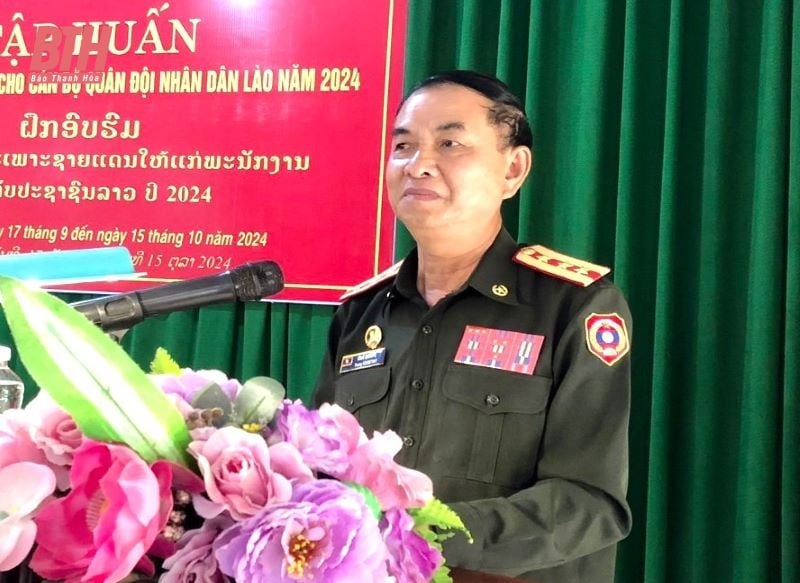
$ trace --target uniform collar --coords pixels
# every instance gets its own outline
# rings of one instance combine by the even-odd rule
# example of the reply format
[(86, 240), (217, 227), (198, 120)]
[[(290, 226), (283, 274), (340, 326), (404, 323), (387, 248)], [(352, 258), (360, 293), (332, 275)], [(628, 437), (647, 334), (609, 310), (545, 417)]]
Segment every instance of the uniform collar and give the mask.
[(466, 284), (485, 296), (501, 303), (512, 305), (518, 305), (517, 292), (517, 268), (511, 259), (518, 250), (518, 245), (508, 232), (503, 227), (495, 240), (486, 252)]
[(401, 295), (409, 299), (412, 299), (420, 296), (416, 286), (418, 265), (417, 247), (414, 247), (404, 260), (396, 277), (393, 288), (393, 292)]
[[(512, 258), (518, 249), (518, 245), (506, 230), (502, 228), (495, 240), (487, 250), (473, 273), (468, 280), (466, 285), (474, 289), (483, 295), (498, 302), (511, 305), (518, 305), (517, 292), (517, 270)], [(393, 291), (409, 299), (420, 297), (419, 293), (416, 287), (418, 263), (417, 249), (415, 248), (409, 254), (403, 262), (394, 283)]]

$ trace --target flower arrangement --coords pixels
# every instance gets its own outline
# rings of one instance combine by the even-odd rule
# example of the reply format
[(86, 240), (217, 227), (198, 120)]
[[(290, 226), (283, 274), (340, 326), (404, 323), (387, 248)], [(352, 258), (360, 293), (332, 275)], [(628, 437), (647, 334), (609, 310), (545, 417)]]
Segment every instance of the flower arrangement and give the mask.
[(163, 582), (365, 582), (422, 583), (451, 581), (441, 553), (441, 542), (465, 526), (454, 512), (434, 497), (428, 476), (397, 464), (394, 459), (402, 440), (391, 431), (367, 436), (353, 415), (329, 403), (314, 411), (286, 398), (281, 384), (264, 376), (242, 383), (219, 372), (182, 369), (160, 348), (147, 375), (118, 346), (73, 309), (50, 294), (30, 289), (13, 279), (0, 277), (0, 299), (22, 360), (42, 390), (25, 408), (0, 414), (0, 571), (7, 571), (27, 560), (31, 569), (45, 579), (72, 582), (117, 582), (135, 575), (156, 578)]

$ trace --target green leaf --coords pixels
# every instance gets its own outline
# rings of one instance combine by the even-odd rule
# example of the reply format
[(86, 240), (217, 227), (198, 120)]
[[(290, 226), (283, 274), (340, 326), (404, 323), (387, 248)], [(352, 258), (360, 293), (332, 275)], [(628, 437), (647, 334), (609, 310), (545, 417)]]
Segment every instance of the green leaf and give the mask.
[[(434, 498), (421, 508), (413, 508), (408, 510), (409, 514), (414, 518), (415, 524), (414, 530), (434, 547), (441, 551), (443, 542), (454, 535), (458, 531), (463, 532), (469, 542), (474, 542), (471, 534), (464, 524), (459, 515), (448, 506), (438, 499)], [(452, 577), (446, 564), (443, 560), (434, 573), (430, 583), (452, 583)]]
[(149, 462), (164, 458), (188, 466), (191, 462), (186, 451), (190, 437), (180, 412), (127, 354), (113, 341), (81, 314), (54, 296), (38, 290), (34, 290), (14, 279), (0, 276), (0, 300), (20, 357), (36, 383), (70, 414), (85, 435), (98, 441), (124, 443)]
[(153, 360), (150, 364), (150, 369), (153, 374), (161, 374), (180, 375), (181, 371), (181, 367), (172, 357), (167, 350), (161, 347), (158, 347)]
[(196, 409), (212, 409), (217, 408), (223, 411), (222, 416), (215, 418), (213, 422), (214, 426), (219, 428), (227, 424), (232, 412), (232, 405), (230, 400), (226, 393), (216, 383), (212, 383), (197, 393), (191, 404)]
[(269, 377), (262, 376), (252, 378), (245, 382), (234, 404), (234, 415), (236, 425), (241, 426), (245, 424), (265, 424), (272, 420), (275, 413), (285, 396), (286, 392), (284, 386), (276, 380)]
[(376, 520), (380, 520), (382, 513), (379, 502), (372, 490), (360, 484), (353, 482), (344, 482), (342, 483), (359, 493), (363, 496), (367, 507), (372, 513), (375, 516)]
[(415, 524), (415, 529), (423, 535), (424, 529), (435, 527), (434, 531), (439, 542), (451, 537), (455, 534), (449, 531), (459, 531), (464, 533), (470, 543), (474, 542), (471, 534), (464, 524), (459, 515), (448, 506), (434, 497), (425, 507), (409, 509), (409, 514), (414, 518)]
[(452, 583), (453, 579), (450, 573), (450, 569), (448, 568), (443, 560), (437, 569), (434, 573), (430, 583)]

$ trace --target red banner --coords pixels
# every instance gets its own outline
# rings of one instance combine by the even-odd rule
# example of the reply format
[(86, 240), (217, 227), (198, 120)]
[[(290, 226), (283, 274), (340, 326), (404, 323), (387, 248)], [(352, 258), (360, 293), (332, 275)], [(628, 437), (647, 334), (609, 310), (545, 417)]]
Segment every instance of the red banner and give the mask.
[(124, 245), (131, 251), (137, 271), (148, 273), (142, 281), (82, 286), (80, 291), (129, 291), (173, 281), (214, 274), (246, 262), (270, 259), (282, 265), (287, 285), (278, 300), (313, 302), (335, 301), (343, 290), (389, 266), (392, 260), (393, 220), (382, 190), (387, 127), (400, 99), (407, 0), (180, 0), (172, 2), (126, 2), (11, 0), (0, 9), (0, 254)]

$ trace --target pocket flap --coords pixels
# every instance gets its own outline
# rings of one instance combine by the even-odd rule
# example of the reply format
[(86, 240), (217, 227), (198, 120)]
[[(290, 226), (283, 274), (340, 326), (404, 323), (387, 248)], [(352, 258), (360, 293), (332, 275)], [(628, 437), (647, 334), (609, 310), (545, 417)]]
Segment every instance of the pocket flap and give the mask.
[(543, 411), (547, 405), (553, 380), (542, 376), (526, 375), (484, 367), (472, 366), (454, 363), (449, 366), (446, 372), (443, 387), (444, 396), (452, 400), (467, 405), (486, 414), (513, 413), (534, 414)]
[(390, 370), (388, 366), (365, 369), (347, 373), (340, 376), (336, 382), (335, 397), (336, 403), (351, 413), (366, 405), (374, 403), (382, 399), (387, 393), (390, 381)]

